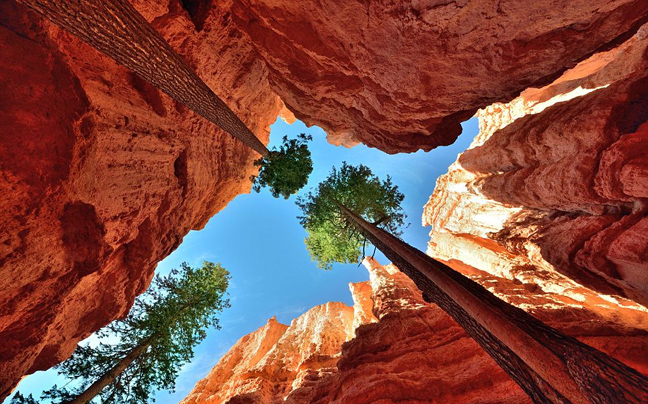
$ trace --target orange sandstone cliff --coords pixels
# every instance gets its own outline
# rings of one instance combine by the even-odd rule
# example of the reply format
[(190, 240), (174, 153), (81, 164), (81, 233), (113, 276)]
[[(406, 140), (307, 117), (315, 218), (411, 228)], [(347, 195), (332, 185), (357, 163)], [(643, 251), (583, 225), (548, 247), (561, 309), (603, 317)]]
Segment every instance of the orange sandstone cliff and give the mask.
[(288, 326), (278, 323), (275, 317), (270, 319), (266, 325), (239, 340), (212, 370), (207, 378), (197, 384), (194, 390), (183, 402), (188, 403), (222, 403), (234, 397), (240, 402), (278, 403), (294, 391), (298, 394), (309, 389), (312, 384), (336, 370), (335, 365), (340, 356), (340, 348), (344, 342), (352, 338), (356, 326), (374, 320), (371, 313), (370, 300), (371, 289), (365, 284), (352, 284), (351, 288), (354, 293), (355, 306), (351, 308), (340, 302), (334, 302), (314, 307), (296, 319)]
[[(248, 177), (254, 172), (253, 161), (257, 156), (253, 152), (98, 52), (11, 1), (0, 2), (0, 207), (0, 280), (0, 399), (24, 375), (52, 366), (69, 356), (78, 341), (112, 320), (127, 313), (135, 296), (147, 288), (157, 263), (177, 247), (188, 230), (199, 229), (235, 196), (250, 190)], [(186, 11), (176, 3), (166, 6), (136, 1), (138, 8), (265, 143), (268, 139), (269, 126), (280, 112), (280, 100), (268, 87), (265, 68), (221, 7), (228, 8), (227, 2), (218, 2), (208, 20), (209, 28), (198, 32)]]
[(424, 224), (432, 226), (428, 253), (465, 272), (484, 271), (501, 279), (536, 284), (544, 291), (561, 290), (566, 297), (585, 286), (600, 293), (601, 298), (624, 305), (629, 304), (625, 298), (648, 306), (648, 156), (648, 26), (644, 26), (634, 37), (615, 49), (595, 55), (574, 68), (547, 87), (529, 89), (508, 104), (495, 104), (479, 112), (481, 131), (473, 143), (439, 180), (424, 212)]
[[(502, 297), (530, 290), (535, 297), (550, 294), (545, 307), (568, 305), (577, 334), (580, 329), (579, 300), (603, 321), (617, 320), (616, 332), (643, 329), (633, 301), (646, 303), (646, 131), (645, 30), (637, 31), (648, 17), (646, 0), (574, 0), (556, 7), (554, 1), (490, 1), (304, 2), (255, 0), (225, 1), (133, 0), (134, 5), (265, 143), (269, 126), (280, 112), (285, 119), (295, 119), (283, 106), (280, 96), (296, 117), (329, 130), (331, 142), (350, 146), (360, 141), (388, 152), (413, 151), (453, 142), (459, 132), (459, 123), (481, 108), (481, 137), (439, 183), (424, 218), (433, 228), (429, 253), (502, 289)], [(236, 195), (248, 191), (254, 153), (88, 46), (10, 0), (0, 1), (0, 306), (0, 397), (4, 397), (23, 375), (51, 367), (69, 355), (77, 342), (124, 313), (151, 280), (155, 264), (171, 252), (190, 229), (199, 229)], [(304, 373), (311, 358), (290, 361), (298, 388), (280, 387), (327, 403), (324, 375), (341, 403), (353, 392), (342, 370), (354, 363), (344, 351), (334, 372), (335, 351), (325, 350), (321, 359), (313, 360), (314, 373)], [(368, 361), (382, 354), (362, 354), (385, 347), (375, 340), (364, 351), (351, 341), (344, 347)], [(354, 318), (335, 343), (348, 339), (359, 324), (372, 319), (366, 314)], [(481, 371), (502, 376), (480, 355)], [(371, 340), (373, 331), (366, 324), (356, 332)], [(492, 390), (458, 378), (451, 383)], [(393, 372), (407, 372), (392, 355)], [(555, 84), (541, 88), (581, 61)], [(450, 367), (446, 354), (439, 351), (439, 361)], [(376, 382), (377, 395), (390, 389)], [(260, 368), (272, 370), (272, 359)]]
[[(198, 382), (182, 404), (250, 404), (254, 403), (327, 404), (353, 404), (440, 403), (531, 403), (530, 399), (463, 330), (460, 326), (435, 305), (426, 303), (411, 280), (392, 265), (382, 266), (372, 259), (365, 259), (365, 265), (370, 273), (370, 282), (350, 285), (355, 304), (350, 308), (341, 303), (329, 303), (313, 308), (287, 326), (280, 324), (273, 318), (263, 327), (239, 340), (202, 381)], [(648, 373), (648, 358), (641, 354), (648, 348), (648, 319), (636, 308), (616, 308), (619, 318), (608, 319), (596, 313), (599, 305), (613, 307), (609, 302), (599, 302), (566, 308), (559, 304), (559, 294), (540, 292), (529, 285), (505, 285), (515, 299), (550, 324), (606, 352), (644, 372)], [(594, 293), (585, 298), (595, 298)]]
[[(441, 176), (424, 212), (423, 223), (432, 226), (428, 252), (486, 287), (501, 298), (527, 311), (548, 324), (648, 374), (648, 312), (645, 286), (648, 262), (648, 241), (645, 230), (648, 132), (647, 73), (648, 28), (644, 27), (618, 47), (594, 54), (544, 87), (530, 88), (507, 104), (497, 103), (479, 111), (480, 131), (470, 148)], [(305, 363), (285, 356), (301, 358), (299, 352), (270, 340), (268, 351), (290, 364), (291, 378), (277, 377), (276, 370), (262, 372), (250, 354), (235, 356), (238, 351), (257, 352), (254, 345), (270, 325), (240, 340), (203, 381), (199, 382), (183, 403), (382, 403), (522, 403), (531, 401), (461, 328), (435, 305), (425, 303), (412, 282), (391, 265), (383, 267), (369, 259), (372, 310), (376, 320), (356, 327), (354, 337), (340, 346), (336, 366)], [(328, 335), (313, 322), (302, 337), (320, 341)], [(294, 335), (296, 324), (305, 324), (308, 313), (282, 329), (283, 335)], [(313, 376), (306, 383), (295, 375), (307, 371)], [(338, 344), (342, 339), (339, 330), (331, 335)], [(327, 346), (326, 357), (331, 358), (335, 349)]]
[(232, 8), (232, 19), (250, 39), (268, 67), (270, 84), (300, 120), (325, 128), (332, 143), (350, 145), (361, 142), (391, 153), (431, 148), (452, 143), (461, 131), (459, 123), (471, 117), (477, 110), (496, 102), (508, 102), (528, 87), (549, 84), (558, 75), (593, 53), (620, 43), (648, 19), (648, 3), (644, 0), (575, 0), (559, 2), (551, 0), (518, 1), (484, 0), (348, 1), (240, 0)]

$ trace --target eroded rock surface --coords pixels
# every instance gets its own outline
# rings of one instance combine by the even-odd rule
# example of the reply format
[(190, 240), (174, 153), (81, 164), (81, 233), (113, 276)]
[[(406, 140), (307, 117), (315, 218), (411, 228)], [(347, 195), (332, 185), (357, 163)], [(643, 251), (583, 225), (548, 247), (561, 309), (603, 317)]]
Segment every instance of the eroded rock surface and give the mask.
[(192, 392), (182, 403), (283, 403), (286, 396), (293, 394), (299, 395), (311, 390), (314, 383), (326, 375), (335, 371), (335, 365), (340, 356), (340, 348), (344, 342), (352, 338), (357, 325), (376, 321), (367, 304), (371, 299), (371, 287), (364, 283), (350, 285), (355, 303), (353, 308), (337, 301), (314, 307), (291, 322), (290, 326), (280, 324), (274, 317), (263, 327), (239, 340), (212, 370), (208, 376), (197, 384)]
[[(508, 104), (494, 104), (479, 112), (481, 130), (471, 146), (441, 178), (425, 210), (424, 224), (433, 225), (428, 252), (480, 283), (506, 301), (529, 312), (546, 323), (648, 374), (648, 312), (644, 306), (647, 257), (645, 185), (647, 112), (646, 59), (648, 43), (646, 27), (619, 46), (588, 58), (545, 87), (528, 89)], [(342, 345), (338, 364), (326, 372), (315, 372), (309, 383), (289, 391), (283, 388), (275, 402), (328, 404), (333, 403), (523, 403), (531, 400), (455, 322), (433, 304), (426, 304), (410, 280), (392, 266), (382, 267), (370, 261), (373, 313), (379, 321), (355, 327), (355, 337)], [(211, 401), (198, 399), (209, 377), (193, 391), (194, 403), (254, 403), (253, 395), (224, 387), (207, 391)], [(271, 376), (262, 380), (271, 385), (286, 385)]]
[[(555, 5), (553, 1), (364, 2), (220, 1), (133, 1), (134, 5), (264, 142), (277, 113), (290, 122), (294, 116), (327, 129), (332, 142), (350, 147), (360, 141), (388, 152), (413, 151), (453, 142), (459, 132), (459, 123), (479, 108), (501, 100), (481, 113), (483, 131), (473, 147), (441, 182), (425, 217), (435, 227), (430, 252), (468, 273), (482, 276), (496, 288), (512, 284), (539, 294), (552, 292), (545, 305), (569, 305), (576, 315), (583, 300), (603, 319), (638, 325), (634, 303), (610, 295), (646, 302), (646, 131), (645, 30), (628, 40), (646, 18), (648, 3), (643, 0), (579, 0)], [(248, 191), (254, 153), (96, 51), (19, 6), (12, 0), (0, 2), (0, 231), (0, 398), (24, 375), (54, 365), (69, 355), (78, 340), (127, 312), (135, 296), (149, 284), (155, 264), (171, 252), (190, 229), (199, 229), (237, 194)], [(529, 85), (542, 86), (594, 52), (600, 52), (550, 86), (525, 92), (520, 98), (510, 101)], [(350, 328), (371, 320), (367, 311), (354, 312)], [(312, 377), (294, 376), (305, 387)], [(518, 296), (504, 289), (501, 296)], [(599, 290), (599, 296), (580, 285)]]
[(513, 0), (433, 1), (361, 1), (331, 2), (279, 0), (242, 0), (233, 7), (233, 19), (249, 37), (268, 66), (272, 86), (299, 119), (326, 129), (331, 143), (349, 146), (361, 142), (390, 153), (432, 148), (452, 143), (461, 131), (459, 123), (493, 102), (508, 102), (528, 87), (547, 84), (562, 72), (601, 48), (618, 43), (628, 33), (632, 34), (648, 14), (648, 3), (643, 0), (581, 0), (558, 3), (552, 0), (522, 2)]
[[(255, 170), (252, 163), (257, 156), (241, 144), (101, 54), (12, 1), (0, 2), (0, 197), (0, 363), (0, 399), (23, 375), (52, 366), (69, 356), (78, 341), (129, 310), (135, 296), (148, 286), (156, 264), (177, 247), (188, 230), (200, 228), (235, 196), (250, 190), (248, 178)], [(228, 2), (219, 2), (207, 16), (208, 27), (198, 33), (188, 13), (175, 2), (170, 5), (135, 1), (136, 6), (263, 141), (267, 143), (269, 126), (275, 120), (282, 104), (266, 82), (267, 71), (252, 48), (228, 18)]]
[(630, 300), (646, 305), (648, 301), (648, 279), (647, 186), (648, 110), (648, 27), (644, 26), (636, 35), (615, 49), (595, 55), (566, 73), (551, 85), (537, 89), (529, 89), (511, 103), (493, 105), (479, 112), (481, 131), (471, 146), (450, 168), (449, 173), (439, 178), (424, 214), (424, 223), (432, 226), (429, 254), (467, 272), (480, 270), (501, 278), (536, 284), (544, 291), (562, 290), (566, 298), (573, 292), (580, 296), (585, 286), (599, 292), (601, 298), (624, 305), (631, 305)]
[[(351, 285), (355, 304), (353, 310), (337, 303), (315, 307), (287, 327), (271, 319), (267, 325), (239, 340), (182, 403), (238, 404), (265, 403), (316, 404), (353, 404), (440, 403), (531, 403), (530, 399), (462, 329), (436, 305), (426, 303), (411, 280), (392, 265), (383, 266), (368, 258), (364, 263), (370, 272), (370, 282)], [(510, 299), (554, 326), (646, 373), (648, 369), (648, 358), (641, 354), (648, 346), (648, 319), (634, 308), (617, 308), (618, 318), (609, 318), (597, 312), (599, 305), (611, 304), (600, 300), (571, 307), (563, 305), (552, 293), (541, 292), (536, 286), (510, 283), (498, 286)], [(373, 316), (355, 327), (348, 328), (350, 315), (346, 316), (345, 326), (327, 327), (321, 324), (340, 324), (340, 311), (328, 309), (329, 305), (354, 313), (366, 312), (368, 306), (362, 302), (370, 302)], [(303, 360), (306, 356), (296, 348), (311, 345), (308, 354), (326, 358), (326, 362)], [(276, 370), (279, 364), (286, 364), (283, 373)], [(299, 372), (309, 376), (299, 378)], [(595, 294), (585, 297), (594, 300)]]

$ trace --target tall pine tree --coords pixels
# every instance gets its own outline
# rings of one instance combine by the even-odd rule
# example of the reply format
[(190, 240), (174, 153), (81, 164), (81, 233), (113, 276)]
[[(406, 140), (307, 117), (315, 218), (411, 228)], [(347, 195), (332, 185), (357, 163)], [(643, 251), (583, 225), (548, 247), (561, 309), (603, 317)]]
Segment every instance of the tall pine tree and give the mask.
[(402, 223), (401, 195), (389, 179), (381, 181), (365, 166), (355, 167), (344, 165), (340, 171), (335, 169), (316, 191), (297, 201), (304, 214), (299, 218), (308, 233), (306, 244), (311, 256), (326, 268), (334, 262), (350, 262), (358, 258), (365, 239), (375, 246), (418, 286), (426, 300), (435, 303), (453, 318), (520, 386), (536, 404), (648, 404), (648, 378), (617, 360), (545, 324), (524, 311), (502, 300), (476, 282), (411, 246), (397, 237)]
[[(57, 367), (59, 372), (79, 384), (73, 388), (59, 388), (55, 386), (41, 397), (41, 402), (46, 401), (54, 403), (86, 403), (91, 402), (135, 404), (146, 403), (153, 392), (161, 389), (174, 390), (175, 380), (182, 365), (191, 360), (194, 347), (206, 337), (206, 328), (219, 326), (217, 314), (230, 305), (225, 296), (230, 277), (228, 272), (218, 264), (205, 262), (201, 268), (193, 268), (184, 263), (165, 277), (157, 276), (148, 291), (137, 299), (126, 319), (115, 321), (98, 332), (99, 344), (79, 345), (71, 357)], [(27, 403), (34, 402), (32, 398), (17, 394), (12, 403)]]
[(275, 197), (282, 196), (286, 199), (305, 185), (312, 170), (312, 161), (306, 144), (310, 137), (303, 135), (294, 140), (283, 139), (283, 145), (277, 150), (269, 151), (266, 147), (229, 107), (226, 103), (219, 98), (162, 36), (133, 6), (128, 0), (97, 0), (75, 1), (40, 0), (18, 0), (55, 24), (80, 38), (99, 51), (110, 57), (174, 99), (218, 126), (262, 156), (255, 164), (260, 167), (260, 174), (253, 178), (255, 190), (267, 186)]
[(351, 225), (337, 204), (342, 203), (371, 223), (397, 236), (401, 234), (405, 224), (406, 216), (401, 206), (404, 196), (392, 182), (388, 175), (384, 181), (374, 175), (368, 167), (363, 165), (353, 166), (344, 162), (340, 169), (333, 168), (328, 177), (318, 185), (317, 189), (297, 199), (296, 203), (304, 214), (298, 218), (309, 234), (305, 241), (307, 249), (315, 262), (323, 269), (331, 269), (333, 263), (351, 263), (360, 261), (365, 255), (365, 246), (367, 239), (358, 229)]

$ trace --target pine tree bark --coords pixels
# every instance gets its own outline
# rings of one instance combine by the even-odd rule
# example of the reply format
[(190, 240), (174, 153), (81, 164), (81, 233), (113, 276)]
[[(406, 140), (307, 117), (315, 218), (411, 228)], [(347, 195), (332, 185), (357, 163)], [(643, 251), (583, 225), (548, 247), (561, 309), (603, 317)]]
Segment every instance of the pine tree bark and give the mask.
[(617, 360), (556, 330), (523, 311), (501, 300), (480, 285), (383, 230), (369, 223), (338, 202), (340, 210), (354, 226), (402, 271), (412, 279), (423, 293), (427, 300), (437, 304), (460, 324), (526, 392), (535, 403), (576, 404), (597, 404), (648, 403), (648, 379), (636, 371)]
[(197, 75), (166, 41), (127, 0), (18, 0), (57, 25), (82, 39), (96, 49), (107, 55), (171, 97), (218, 126), (264, 157), (268, 157), (269, 151), (236, 115)]
[(66, 404), (86, 404), (96, 396), (107, 386), (114, 382), (121, 373), (136, 359), (146, 352), (150, 345), (150, 339), (145, 339), (140, 344), (135, 347), (122, 359), (112, 368), (91, 385), (82, 393), (72, 400), (67, 402)]

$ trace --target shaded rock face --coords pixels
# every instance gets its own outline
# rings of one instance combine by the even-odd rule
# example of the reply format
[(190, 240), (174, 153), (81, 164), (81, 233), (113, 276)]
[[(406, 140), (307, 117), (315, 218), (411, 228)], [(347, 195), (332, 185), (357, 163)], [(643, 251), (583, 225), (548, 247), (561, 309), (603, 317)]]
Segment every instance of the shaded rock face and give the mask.
[[(0, 398), (25, 374), (50, 367), (68, 356), (78, 341), (129, 310), (134, 298), (148, 286), (156, 264), (175, 248), (190, 229), (199, 229), (236, 195), (249, 191), (255, 153), (192, 113), (120, 66), (12, 1), (0, 3), (0, 169), (0, 341)], [(267, 143), (269, 126), (275, 119), (282, 105), (267, 83), (267, 73), (252, 48), (229, 20), (226, 1), (212, 8), (206, 19), (210, 26), (197, 33), (189, 14), (177, 3), (134, 2), (139, 9), (263, 141)]]
[(477, 109), (499, 101), (509, 101), (529, 86), (547, 84), (561, 72), (605, 46), (611, 46), (634, 32), (648, 11), (648, 3), (642, 0), (582, 0), (558, 3), (548, 0), (529, 2), (490, 0), (464, 1), (370, 1), (326, 2), (279, 0), (244, 0), (234, 4), (233, 18), (242, 31), (246, 32), (268, 66), (272, 86), (299, 119), (327, 130), (330, 142), (349, 146), (361, 142), (390, 153), (432, 148), (452, 143), (461, 131), (459, 123), (473, 115)]
[(578, 296), (585, 286), (599, 293), (603, 299), (630, 306), (628, 299), (648, 306), (648, 289), (647, 176), (648, 159), (645, 152), (648, 147), (648, 26), (643, 26), (637, 34), (615, 49), (597, 54), (567, 72), (548, 87), (530, 89), (508, 104), (495, 104), (479, 112), (481, 131), (473, 143), (438, 181), (435, 191), (425, 209), (424, 223), (432, 226), (428, 253), (467, 273), (487, 272), (495, 277), (535, 284), (546, 291), (562, 289), (567, 297), (573, 290)]
[[(392, 265), (383, 266), (368, 258), (364, 265), (370, 270), (370, 282), (351, 285), (355, 304), (353, 310), (337, 302), (315, 307), (286, 327), (271, 319), (267, 325), (239, 340), (182, 403), (239, 403), (343, 404), (440, 403), (531, 403), (530, 399), (462, 329), (436, 305), (425, 303), (413, 282)], [(609, 319), (597, 312), (599, 306), (610, 302), (592, 300), (591, 304), (569, 307), (559, 304), (558, 293), (542, 293), (533, 285), (516, 285), (511, 282), (500, 287), (508, 292), (511, 300), (531, 311), (550, 324), (623, 361), (643, 372), (648, 372), (648, 358), (641, 354), (648, 348), (648, 323), (643, 313), (632, 308), (616, 308), (618, 318)], [(369, 308), (373, 314), (351, 327), (351, 314), (366, 313)], [(310, 355), (327, 360), (303, 360)], [(304, 354), (296, 347), (308, 347)], [(585, 298), (595, 299), (597, 295), (591, 294)], [(283, 366), (283, 373), (276, 367)]]

